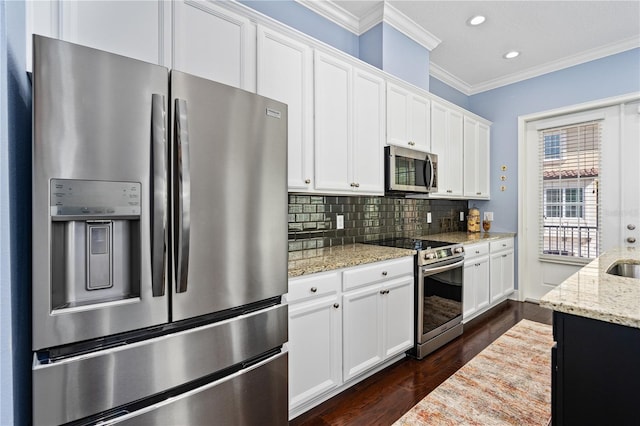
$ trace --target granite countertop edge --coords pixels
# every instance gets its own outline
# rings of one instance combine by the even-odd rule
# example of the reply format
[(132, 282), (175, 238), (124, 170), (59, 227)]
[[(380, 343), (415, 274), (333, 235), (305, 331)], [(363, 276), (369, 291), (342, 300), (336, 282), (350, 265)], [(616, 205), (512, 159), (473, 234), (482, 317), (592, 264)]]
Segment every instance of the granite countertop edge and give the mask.
[(296, 255), (297, 258), (288, 262), (288, 277), (292, 278), (315, 273), (331, 271), (365, 264), (411, 256), (415, 254), (415, 250), (387, 247), (357, 243), (318, 249), (303, 250)]
[(606, 252), (582, 268), (540, 299), (540, 306), (551, 309), (555, 311), (635, 328), (640, 328), (640, 280), (605, 273), (612, 265), (623, 260), (635, 263), (640, 263), (640, 251), (633, 248), (616, 248)]
[[(315, 273), (324, 272), (350, 267), (415, 255), (415, 250), (379, 246), (368, 244), (356, 243), (346, 245), (304, 250), (290, 253), (288, 265), (288, 277), (292, 278)], [(418, 238), (454, 243), (470, 244), (474, 243), (514, 237), (516, 233), (480, 233), (450, 232), (423, 236)]]

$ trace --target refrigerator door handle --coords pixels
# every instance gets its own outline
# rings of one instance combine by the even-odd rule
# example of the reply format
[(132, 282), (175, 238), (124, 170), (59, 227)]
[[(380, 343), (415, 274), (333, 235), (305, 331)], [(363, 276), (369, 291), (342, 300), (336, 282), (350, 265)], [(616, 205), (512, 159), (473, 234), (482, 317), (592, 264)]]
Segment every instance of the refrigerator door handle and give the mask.
[(151, 224), (152, 288), (153, 297), (163, 296), (165, 292), (165, 263), (167, 212), (167, 160), (166, 132), (165, 119), (166, 115), (165, 106), (165, 96), (158, 94), (152, 94), (152, 143), (153, 173), (153, 212)]
[(176, 139), (178, 153), (177, 158), (178, 180), (178, 225), (177, 229), (178, 235), (177, 241), (178, 245), (177, 249), (178, 253), (177, 260), (177, 284), (176, 293), (187, 292), (187, 283), (189, 259), (190, 227), (190, 171), (189, 140), (187, 106), (186, 101), (181, 99), (175, 99)]

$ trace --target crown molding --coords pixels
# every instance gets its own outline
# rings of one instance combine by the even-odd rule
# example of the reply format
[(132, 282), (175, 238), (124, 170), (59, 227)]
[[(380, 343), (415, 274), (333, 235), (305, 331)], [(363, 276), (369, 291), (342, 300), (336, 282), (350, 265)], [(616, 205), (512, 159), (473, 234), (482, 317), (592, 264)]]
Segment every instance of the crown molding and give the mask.
[(472, 95), (522, 81), (581, 64), (640, 47), (640, 39), (636, 37), (626, 39), (593, 49), (555, 61), (536, 67), (495, 79), (486, 81), (472, 86), (469, 94)]
[(590, 50), (539, 66), (498, 78), (472, 85), (459, 78), (442, 68), (431, 60), (430, 63), (430, 76), (436, 78), (455, 89), (469, 96), (512, 84), (571, 67), (619, 53), (640, 47), (640, 39), (636, 37), (632, 37), (627, 39)]
[(439, 39), (385, 1), (379, 3), (361, 19), (347, 11), (330, 0), (315, 1), (313, 0), (295, 0), (295, 1), (336, 24), (359, 36), (381, 22), (385, 22), (430, 51), (440, 44), (441, 40)]
[(429, 76), (437, 79), (457, 90), (468, 96), (472, 95), (472, 86), (464, 81), (455, 76), (436, 64), (430, 59), (429, 70)]
[(360, 35), (360, 20), (354, 15), (330, 0), (325, 0), (321, 1), (315, 0), (294, 0), (298, 3), (334, 23), (357, 35)]

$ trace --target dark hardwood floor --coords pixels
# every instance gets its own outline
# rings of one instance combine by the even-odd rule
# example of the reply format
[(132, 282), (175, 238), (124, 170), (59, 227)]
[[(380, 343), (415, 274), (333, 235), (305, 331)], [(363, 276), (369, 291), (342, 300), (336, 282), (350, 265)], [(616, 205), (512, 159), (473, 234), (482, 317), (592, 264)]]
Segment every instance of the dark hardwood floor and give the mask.
[(501, 335), (523, 318), (547, 324), (552, 323), (552, 311), (527, 302), (517, 302), (508, 300), (465, 325), (463, 335), (421, 360), (406, 358), (357, 384), (333, 398), (290, 421), (290, 426), (309, 425), (390, 425), (429, 393)]

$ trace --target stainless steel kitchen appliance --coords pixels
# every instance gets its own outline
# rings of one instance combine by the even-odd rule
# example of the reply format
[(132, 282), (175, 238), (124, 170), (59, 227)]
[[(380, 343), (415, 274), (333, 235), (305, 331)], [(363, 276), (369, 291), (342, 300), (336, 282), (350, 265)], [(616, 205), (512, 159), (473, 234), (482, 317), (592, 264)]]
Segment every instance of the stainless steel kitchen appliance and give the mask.
[(422, 193), (437, 192), (438, 188), (438, 166), (437, 155), (401, 147), (391, 146), (384, 147), (385, 169), (385, 192), (393, 194), (402, 193)]
[(371, 241), (372, 244), (416, 250), (416, 267), (415, 274), (416, 278), (415, 295), (415, 347), (409, 351), (410, 355), (420, 359), (462, 334), (463, 330), (462, 321), (462, 311), (464, 248), (462, 244), (455, 244), (424, 239), (406, 238), (396, 238), (379, 241)]
[(287, 424), (288, 415), (287, 378), (287, 306), (280, 301), (287, 288), (287, 252), (286, 105), (260, 96), (163, 67), (45, 37), (34, 36), (33, 87), (33, 371), (33, 424), (217, 424)]

